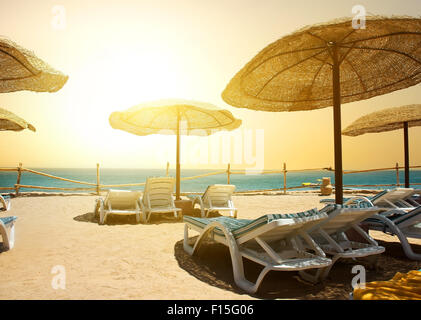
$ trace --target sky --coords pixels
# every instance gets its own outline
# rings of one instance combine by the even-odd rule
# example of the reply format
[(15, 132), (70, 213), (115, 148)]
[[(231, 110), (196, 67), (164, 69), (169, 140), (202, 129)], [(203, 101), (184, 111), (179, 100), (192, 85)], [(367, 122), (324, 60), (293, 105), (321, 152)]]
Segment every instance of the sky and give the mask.
[[(296, 0), (292, 1), (274, 0), (119, 0), (70, 0), (53, 1), (47, 0), (0, 0), (0, 35), (8, 38), (30, 50), (53, 67), (68, 75), (69, 79), (63, 88), (55, 93), (38, 93), (26, 91), (1, 94), (0, 106), (17, 114), (35, 126), (38, 131), (1, 132), (0, 145), (0, 167), (15, 167), (21, 162), (24, 167), (42, 168), (49, 167), (62, 168), (95, 167), (97, 162), (104, 168), (164, 168), (167, 162), (174, 168), (176, 137), (156, 135), (141, 137), (111, 128), (107, 119), (112, 112), (127, 109), (135, 105), (160, 99), (177, 98), (203, 101), (228, 110), (243, 122), (240, 128), (230, 133), (219, 133), (209, 137), (181, 137), (181, 159), (183, 168), (224, 168), (229, 161), (232, 168), (280, 169), (285, 162), (288, 169), (307, 169), (334, 166), (333, 139), (333, 111), (331, 107), (312, 111), (272, 113), (235, 108), (225, 103), (220, 95), (232, 77), (265, 46), (304, 26), (329, 21), (336, 18), (353, 16), (352, 9), (354, 5), (364, 5), (368, 14), (421, 16), (421, 0), (318, 1)], [(343, 169), (366, 169), (391, 167), (404, 164), (403, 131), (395, 131), (379, 134), (368, 134), (357, 137), (343, 137)], [(421, 102), (421, 86), (416, 86), (366, 100), (342, 105), (342, 127), (344, 128), (361, 116), (384, 108)], [(409, 129), (410, 161), (411, 165), (421, 165), (421, 127)]]

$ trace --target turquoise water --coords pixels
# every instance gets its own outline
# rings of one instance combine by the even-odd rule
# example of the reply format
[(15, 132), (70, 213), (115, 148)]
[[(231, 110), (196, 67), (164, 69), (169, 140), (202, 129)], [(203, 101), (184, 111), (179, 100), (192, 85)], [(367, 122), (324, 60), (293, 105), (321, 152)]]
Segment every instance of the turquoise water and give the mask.
[[(100, 170), (101, 184), (119, 184), (138, 183), (145, 182), (148, 176), (165, 176), (165, 169), (109, 169), (105, 168)], [(283, 174), (245, 175), (237, 175), (231, 175), (231, 184), (235, 184), (238, 191), (273, 189), (283, 189)], [(347, 174), (343, 177), (344, 185), (381, 184), (396, 184), (396, 174), (395, 170), (365, 173)], [(88, 169), (74, 169), (34, 168), (34, 170), (65, 178), (93, 183), (96, 183), (96, 168)], [(305, 171), (301, 172), (291, 172), (287, 173), (287, 187), (301, 186), (303, 182), (318, 183), (317, 179), (324, 177), (330, 177), (333, 184), (334, 182), (334, 173), (329, 171)], [(227, 182), (227, 178), (226, 174), (220, 174), (181, 182), (181, 192), (203, 192), (208, 185)], [(32, 173), (24, 172), (21, 179), (21, 184), (28, 185), (55, 187), (89, 187), (87, 186), (57, 180), (37, 175)], [(17, 172), (0, 172), (0, 187), (14, 187), (17, 177)], [(181, 173), (182, 178), (216, 171), (218, 170), (206, 170), (184, 169)], [(411, 170), (410, 177), (412, 183), (421, 183), (421, 170)], [(58, 190), (48, 190), (30, 189), (22, 188), (22, 192), (33, 191), (56, 192)], [(404, 183), (404, 173), (403, 170), (399, 173), (401, 185)], [(143, 186), (139, 187), (122, 187), (118, 189), (143, 189)], [(364, 189), (383, 189), (387, 187), (364, 187)], [(175, 171), (171, 170), (170, 175), (175, 177)], [(417, 188), (421, 188), (421, 185), (411, 187)], [(302, 190), (311, 190), (311, 188), (301, 189)]]

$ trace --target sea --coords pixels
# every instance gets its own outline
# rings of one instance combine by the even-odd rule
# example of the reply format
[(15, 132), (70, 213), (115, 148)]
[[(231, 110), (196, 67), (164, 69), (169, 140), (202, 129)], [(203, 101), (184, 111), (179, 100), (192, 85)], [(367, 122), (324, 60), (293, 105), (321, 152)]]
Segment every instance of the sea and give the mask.
[[(275, 189), (283, 190), (284, 182), (283, 173), (259, 174), (260, 173), (232, 174), (229, 182), (235, 185), (237, 191), (249, 191)], [(165, 169), (122, 169), (100, 168), (100, 183), (106, 185), (140, 183), (146, 181), (147, 177), (165, 176)], [(359, 187), (352, 187), (347, 185), (374, 185), (396, 184), (396, 170), (381, 171), (347, 174), (343, 175), (344, 189), (378, 189), (393, 188), (393, 186)], [(88, 182), (97, 184), (96, 168), (31, 168), (31, 169), (52, 175), (74, 180)], [(334, 171), (294, 171), (287, 173), (287, 187), (294, 187), (303, 186), (303, 183), (319, 184), (323, 177), (329, 177), (334, 184)], [(58, 180), (28, 172), (22, 172), (20, 184), (25, 185), (66, 188), (89, 187), (82, 185)], [(209, 184), (227, 184), (227, 174), (218, 174), (181, 182), (181, 192), (203, 192)], [(17, 180), (17, 172), (0, 172), (0, 187), (14, 187)], [(214, 172), (219, 170), (189, 169), (182, 169), (180, 177), (189, 177)], [(410, 170), (410, 183), (421, 183), (421, 170)], [(45, 190), (26, 188), (21, 188), (21, 192), (74, 192), (76, 191)], [(143, 185), (133, 187), (112, 187), (112, 189), (143, 190)], [(400, 169), (399, 173), (401, 188), (404, 184), (404, 171)], [(320, 189), (317, 186), (301, 188), (295, 190), (309, 190)], [(169, 175), (175, 177), (175, 170), (170, 170)], [(421, 189), (421, 185), (411, 185), (411, 187)], [(2, 194), (9, 191), (2, 190)]]

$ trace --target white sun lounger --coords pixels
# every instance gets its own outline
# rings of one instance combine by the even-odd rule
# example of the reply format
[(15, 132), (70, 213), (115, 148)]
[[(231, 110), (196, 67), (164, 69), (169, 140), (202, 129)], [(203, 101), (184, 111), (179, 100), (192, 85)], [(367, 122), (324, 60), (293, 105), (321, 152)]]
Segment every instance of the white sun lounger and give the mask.
[(15, 222), (18, 218), (14, 216), (10, 216), (8, 217), (0, 217), (0, 234), (2, 237), (3, 244), (3, 248), (6, 250), (12, 249), (14, 246), (15, 233), (14, 228)]
[(10, 208), (11, 204), (10, 197), (8, 196), (4, 196), (0, 195), (0, 211), (8, 211)]
[[(417, 192), (414, 188), (397, 188), (396, 189), (384, 190), (372, 197), (358, 196), (343, 199), (343, 204), (348, 205), (363, 203), (366, 203), (388, 210), (392, 208), (404, 210), (410, 210), (414, 208), (417, 204), (414, 203), (414, 201), (410, 200), (411, 196)], [(323, 199), (319, 202), (324, 203), (334, 203), (335, 199)]]
[[(305, 212), (294, 214), (269, 214), (254, 220), (244, 219), (234, 219), (229, 217), (203, 218), (184, 216), (185, 227), (184, 232), (184, 250), (191, 255), (195, 254), (202, 243), (208, 237), (217, 242), (228, 246), (231, 258), (235, 283), (242, 289), (250, 293), (256, 292), (266, 274), (271, 270), (282, 271), (298, 271), (316, 268), (325, 268), (331, 264), (331, 260), (325, 257), (324, 253), (306, 232), (308, 228), (328, 216), (314, 209)], [(255, 283), (246, 279), (243, 266), (243, 257), (264, 266)], [(296, 236), (301, 236), (314, 253), (309, 252), (300, 248), (297, 243)], [(200, 233), (193, 246), (190, 244), (189, 233), (190, 228)]]
[[(332, 261), (332, 264), (321, 272), (314, 275), (314, 282), (317, 282), (319, 277), (323, 280), (327, 277), (334, 264), (338, 259), (345, 258), (359, 258), (383, 253), (386, 249), (381, 246), (358, 225), (366, 219), (378, 213), (381, 209), (377, 207), (365, 207), (364, 205), (358, 206), (343, 206), (335, 204), (329, 204), (319, 211), (327, 214), (328, 218), (313, 226), (308, 232), (309, 234)], [(344, 233), (352, 228), (365, 239), (365, 242), (350, 241)]]
[(369, 229), (381, 231), (387, 234), (396, 235), (399, 239), (406, 255), (409, 259), (416, 260), (421, 260), (421, 253), (415, 253), (412, 248), (407, 238), (412, 238), (421, 239), (421, 206), (417, 207), (408, 212), (398, 209), (394, 209), (374, 215), (363, 222)]
[(140, 207), (141, 192), (139, 191), (118, 190), (110, 189), (106, 195), (105, 199), (100, 198), (96, 199), (95, 207), (94, 212), (96, 216), (99, 210), (99, 224), (104, 224), (108, 215), (113, 214), (125, 215), (134, 214), (136, 215), (136, 221), (140, 223), (140, 216), (141, 212)]
[(232, 195), (235, 190), (235, 185), (217, 184), (213, 184), (215, 185), (210, 185), (202, 195), (188, 195), (187, 197), (193, 201), (192, 205), (194, 209), (195, 204), (199, 204), (201, 211), (201, 217), (207, 217), (210, 212), (221, 211), (228, 211), (231, 217), (237, 218), (237, 210), (234, 206), (232, 199)]
[(182, 209), (176, 207), (174, 201), (173, 196), (173, 192), (175, 183), (175, 179), (171, 177), (152, 177), (147, 179), (141, 204), (142, 212), (142, 222), (147, 223), (150, 218), (152, 213), (173, 213), (175, 218), (182, 215)]

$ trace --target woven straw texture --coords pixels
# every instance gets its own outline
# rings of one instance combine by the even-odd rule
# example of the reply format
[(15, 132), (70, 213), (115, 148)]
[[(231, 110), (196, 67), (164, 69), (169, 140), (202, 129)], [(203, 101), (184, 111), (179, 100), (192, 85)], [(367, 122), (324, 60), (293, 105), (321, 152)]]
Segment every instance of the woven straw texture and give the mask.
[(2, 93), (26, 90), (40, 92), (55, 92), (62, 88), (69, 77), (55, 70), (43, 61), (35, 56), (33, 52), (21, 47), (8, 39), (0, 38), (0, 92)]
[(241, 125), (241, 120), (235, 118), (229, 111), (220, 109), (212, 105), (207, 103), (185, 100), (162, 100), (135, 106), (123, 112), (113, 112), (109, 118), (110, 125), (115, 129), (123, 130), (141, 136), (152, 134), (176, 135), (177, 129), (178, 113), (180, 121), (180, 134), (187, 135), (206, 136), (222, 130), (233, 130), (237, 128)]
[(23, 119), (11, 112), (2, 108), (0, 108), (0, 131), (7, 131), (5, 130), (14, 131), (20, 131), (25, 129), (29, 129), (35, 132), (36, 131), (35, 127), (28, 123)]
[(415, 104), (413, 105), (409, 105), (384, 109), (364, 116), (358, 119), (342, 131), (342, 135), (352, 136), (356, 136), (368, 133), (376, 133), (395, 130), (399, 129), (403, 129), (404, 122), (408, 122), (408, 127), (421, 126), (421, 104)]
[(351, 17), (304, 28), (284, 37), (269, 45), (260, 52), (237, 73), (222, 93), (222, 98), (229, 104), (237, 107), (268, 111), (294, 111), (318, 109), (333, 105), (332, 70), (332, 41), (337, 45), (340, 65), (341, 101), (345, 103), (366, 99), (418, 84), (421, 80), (421, 19), (409, 17), (385, 17), (374, 16), (366, 18), (366, 29), (353, 29)]

